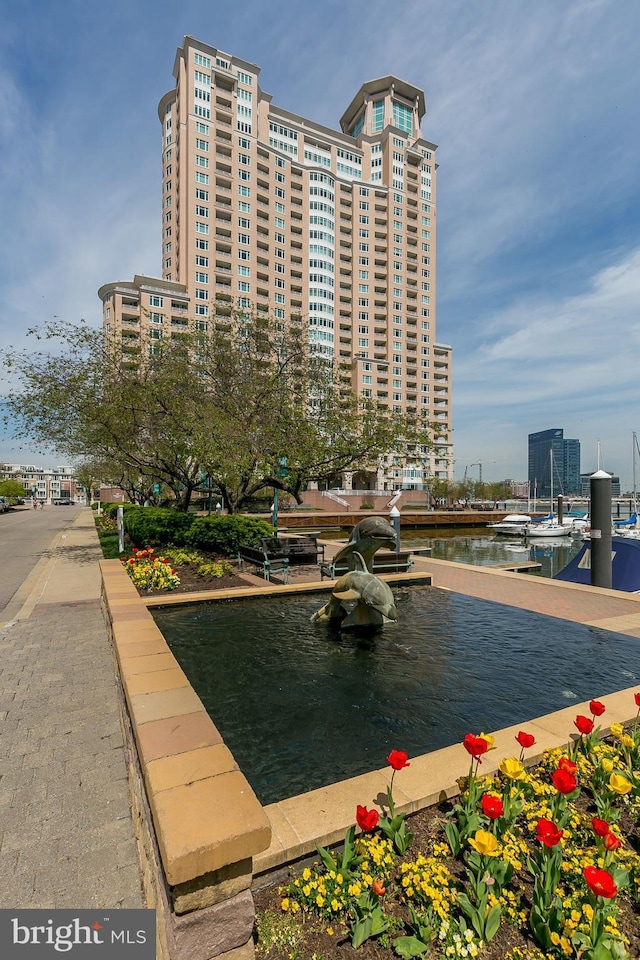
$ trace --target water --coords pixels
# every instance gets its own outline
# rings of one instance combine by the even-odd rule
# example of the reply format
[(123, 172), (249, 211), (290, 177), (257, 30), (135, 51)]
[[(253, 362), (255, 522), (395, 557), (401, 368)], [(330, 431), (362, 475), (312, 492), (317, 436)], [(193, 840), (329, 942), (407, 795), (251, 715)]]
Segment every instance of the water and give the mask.
[[(402, 550), (430, 547), (434, 558), (485, 566), (526, 561), (532, 561), (542, 564), (539, 571), (528, 571), (529, 575), (537, 575), (550, 578), (566, 566), (579, 551), (583, 543), (570, 537), (546, 540), (526, 541), (522, 538), (510, 538), (489, 533), (485, 528), (470, 528), (464, 531), (439, 528), (403, 528), (401, 532)], [(320, 533), (321, 539), (348, 540), (348, 531), (328, 531)]]
[(467, 732), (491, 731), (562, 708), (573, 701), (587, 699), (633, 685), (640, 677), (640, 647), (636, 639), (436, 589), (418, 587), (396, 591), (399, 621), (366, 640), (309, 620), (325, 600), (318, 594), (203, 604), (154, 610), (153, 616), (225, 741), (263, 804), (383, 767), (389, 750), (395, 748), (417, 755), (461, 741)]
[(522, 538), (509, 538), (501, 536), (488, 536), (486, 531), (461, 535), (459, 531), (453, 536), (421, 537), (422, 531), (407, 531), (406, 537), (402, 538), (403, 547), (409, 549), (419, 546), (431, 546), (433, 558), (480, 565), (496, 565), (526, 561), (533, 561), (541, 564), (541, 571), (530, 571), (530, 574), (551, 578), (568, 564), (579, 551), (583, 543), (570, 537), (564, 537), (546, 540), (526, 541)]

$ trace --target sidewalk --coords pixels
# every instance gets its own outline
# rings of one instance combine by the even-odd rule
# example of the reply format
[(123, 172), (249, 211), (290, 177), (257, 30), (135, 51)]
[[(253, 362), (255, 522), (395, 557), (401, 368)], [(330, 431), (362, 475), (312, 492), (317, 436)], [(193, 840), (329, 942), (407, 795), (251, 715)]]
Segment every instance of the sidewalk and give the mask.
[(49, 558), (41, 560), (27, 579), (20, 609), (12, 608), (12, 620), (0, 628), (0, 842), (0, 907), (44, 908), (143, 907), (138, 858), (131, 817), (114, 666), (100, 604), (99, 548), (92, 511), (83, 508), (71, 526), (55, 537)]

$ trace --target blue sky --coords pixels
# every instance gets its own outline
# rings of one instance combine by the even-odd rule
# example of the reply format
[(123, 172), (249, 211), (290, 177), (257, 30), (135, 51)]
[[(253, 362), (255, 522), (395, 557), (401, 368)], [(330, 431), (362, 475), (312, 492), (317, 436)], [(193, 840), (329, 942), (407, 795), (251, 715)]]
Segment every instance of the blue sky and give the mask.
[[(160, 131), (156, 104), (173, 85), (172, 68), (177, 47), (186, 33), (262, 66), (261, 85), (284, 108), (337, 129), (339, 118), (364, 81), (393, 73), (424, 89), (427, 106), (422, 135), (438, 144), (438, 341), (453, 345), (455, 475), (458, 480), (472, 463), (482, 462), (484, 480), (527, 477), (527, 433), (558, 426), (582, 443), (582, 470), (595, 470), (598, 440), (605, 468), (621, 475), (623, 488), (632, 486), (632, 430), (640, 431), (640, 58), (640, 5), (633, 0), (407, 0), (400, 6), (384, 0), (277, 0), (244, 2), (133, 0), (6, 0), (0, 32), (0, 346), (24, 344), (26, 328), (53, 319), (102, 321), (97, 289), (104, 282), (160, 273)], [(55, 457), (0, 436), (0, 460), (54, 463)]]

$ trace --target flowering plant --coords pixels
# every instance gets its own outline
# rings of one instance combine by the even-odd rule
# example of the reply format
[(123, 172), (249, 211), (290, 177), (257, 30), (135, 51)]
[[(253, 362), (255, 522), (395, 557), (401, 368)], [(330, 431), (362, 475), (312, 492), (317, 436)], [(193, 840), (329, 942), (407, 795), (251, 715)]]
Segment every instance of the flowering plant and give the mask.
[(122, 558), (122, 562), (129, 576), (137, 587), (144, 590), (155, 589), (164, 589), (170, 591), (180, 584), (180, 580), (168, 559), (155, 556), (152, 549), (134, 549), (128, 559)]
[[(433, 833), (416, 854), (409, 846), (401, 853), (392, 835), (382, 829), (396, 814), (391, 788), (396, 773), (409, 765), (407, 755), (395, 750), (387, 758), (393, 772), (388, 793), (389, 817), (358, 804), (355, 821), (363, 832), (356, 838), (350, 828), (342, 856), (323, 856), (320, 868), (307, 868), (283, 890), (282, 910), (286, 913), (313, 912), (332, 925), (341, 923), (354, 947), (373, 937), (403, 958), (483, 958), (487, 942), (497, 937), (505, 921), (528, 933), (526, 948), (514, 947), (501, 953), (505, 941), (497, 940), (490, 955), (509, 960), (623, 960), (630, 956), (624, 930), (618, 926), (622, 899), (636, 909), (640, 904), (640, 855), (617, 826), (621, 810), (638, 816), (640, 804), (630, 760), (640, 743), (640, 730), (615, 729), (613, 742), (595, 739), (573, 757), (558, 749), (546, 752), (534, 767), (525, 770), (520, 759), (506, 757), (480, 778), (476, 766), (493, 745), (490, 735), (470, 735), (462, 745), (471, 758), (470, 776), (463, 783), (461, 795), (444, 824), (435, 816)], [(614, 816), (605, 819), (594, 805), (603, 791)], [(531, 745), (529, 736), (515, 738), (524, 750)], [(513, 820), (507, 819), (507, 791), (512, 805)], [(622, 737), (631, 737), (634, 745), (625, 750)], [(455, 835), (459, 849), (454, 851), (450, 838)], [(514, 796), (522, 808), (516, 811)]]

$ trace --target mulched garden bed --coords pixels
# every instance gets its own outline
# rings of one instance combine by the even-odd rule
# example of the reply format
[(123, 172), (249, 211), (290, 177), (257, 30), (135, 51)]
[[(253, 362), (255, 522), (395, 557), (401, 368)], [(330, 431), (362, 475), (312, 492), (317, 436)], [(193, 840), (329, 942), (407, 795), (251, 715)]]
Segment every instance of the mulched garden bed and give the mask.
[[(249, 579), (244, 577), (237, 572), (227, 573), (220, 578), (203, 576), (187, 564), (175, 568), (180, 579), (180, 583), (172, 592), (165, 589), (139, 590), (140, 596), (165, 596), (169, 597), (176, 594), (216, 590), (223, 590), (232, 588), (247, 587), (250, 583)], [(222, 558), (209, 555), (206, 559), (217, 560)]]
[[(466, 870), (460, 856), (454, 857), (446, 843), (444, 827), (455, 799), (407, 817), (407, 828), (415, 836), (403, 856), (398, 856), (384, 881), (386, 888), (380, 897), (380, 903), (391, 926), (381, 935), (368, 939), (357, 949), (352, 946), (349, 925), (338, 911), (335, 917), (319, 916), (312, 910), (300, 909), (294, 914), (291, 906), (300, 895), (290, 884), (297, 876), (302, 887), (305, 879), (301, 867), (292, 868), (290, 878), (255, 891), (256, 923), (254, 934), (257, 959), (266, 960), (395, 960), (394, 940), (410, 933), (408, 901), (405, 888), (409, 871), (403, 871), (402, 865), (414, 864), (420, 857), (435, 858), (455, 879), (455, 886), (466, 883)], [(436, 937), (423, 952), (402, 955), (419, 956), (427, 960), (477, 956), (478, 960), (559, 960), (563, 957), (578, 958), (582, 955), (579, 947), (566, 943), (564, 951), (560, 944), (546, 954), (536, 942), (527, 922), (535, 887), (524, 855), (518, 853), (521, 864), (504, 890), (511, 888), (516, 896), (513, 918), (504, 912), (496, 935), (476, 952), (464, 952), (461, 943), (450, 953)], [(619, 817), (614, 823), (623, 840), (627, 868), (633, 863), (629, 889), (619, 891), (616, 898), (618, 931), (626, 938), (627, 957), (640, 958), (640, 922), (638, 912), (640, 884), (638, 857), (640, 850), (640, 826), (637, 799), (634, 804), (618, 803)], [(563, 860), (571, 861), (573, 843), (582, 863), (594, 862), (594, 839), (585, 841), (585, 833), (590, 834), (592, 817), (599, 817), (591, 789), (593, 768), (583, 767), (577, 778), (582, 790), (572, 800), (576, 824), (571, 830)], [(518, 819), (520, 833), (531, 852), (542, 847), (534, 838), (535, 825), (526, 825), (527, 806)], [(548, 783), (561, 751), (557, 751), (532, 770), (540, 774), (540, 782)], [(505, 782), (498, 776), (486, 789), (499, 795)], [(325, 874), (318, 859), (310, 872), (311, 880)], [(381, 877), (383, 868), (373, 866), (373, 859), (367, 854), (372, 863), (370, 872)], [(608, 951), (598, 955), (598, 960), (613, 960), (613, 954)], [(575, 882), (568, 873), (566, 881), (569, 890)], [(533, 809), (540, 799), (530, 799)]]

